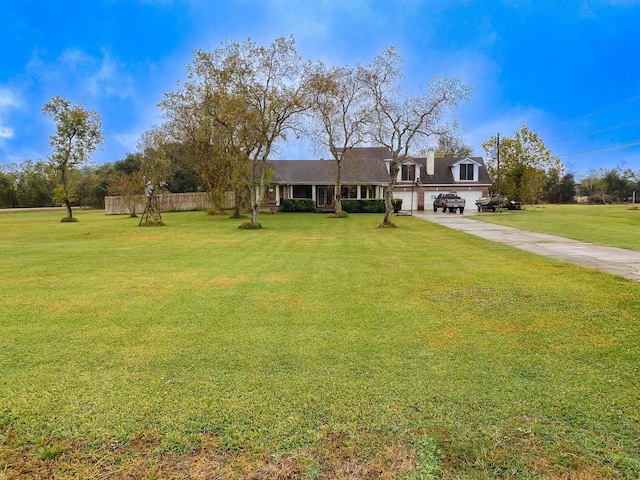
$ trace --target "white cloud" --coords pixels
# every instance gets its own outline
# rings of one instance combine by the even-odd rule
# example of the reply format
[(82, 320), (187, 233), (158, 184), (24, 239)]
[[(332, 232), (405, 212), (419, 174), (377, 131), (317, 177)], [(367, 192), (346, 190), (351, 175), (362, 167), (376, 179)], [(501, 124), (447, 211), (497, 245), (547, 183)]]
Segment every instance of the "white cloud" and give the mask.
[(87, 78), (86, 82), (87, 88), (92, 95), (96, 96), (105, 95), (111, 97), (125, 98), (133, 95), (132, 79), (130, 75), (124, 73), (125, 68), (117, 59), (113, 58), (109, 52), (103, 52), (103, 58), (99, 61), (93, 74)]
[(0, 87), (0, 140), (4, 140), (13, 138), (15, 134), (14, 129), (11, 127), (6, 125), (8, 121), (7, 117), (10, 111), (21, 106), (22, 103), (20, 99), (13, 91), (6, 87)]
[(0, 113), (6, 109), (14, 107), (19, 107), (21, 104), (19, 97), (11, 90), (5, 87), (0, 87)]
[(128, 152), (133, 152), (137, 151), (137, 146), (143, 131), (141, 131), (119, 133), (113, 136), (113, 140), (114, 140)]
[(134, 92), (132, 76), (126, 72), (126, 66), (115, 57), (107, 50), (102, 50), (101, 56), (92, 56), (81, 49), (66, 49), (56, 59), (49, 61), (36, 51), (26, 68), (44, 82), (57, 90), (83, 91), (96, 98), (107, 97), (125, 98), (133, 96)]
[(13, 138), (14, 134), (14, 130), (11, 128), (0, 125), (0, 140), (9, 139)]

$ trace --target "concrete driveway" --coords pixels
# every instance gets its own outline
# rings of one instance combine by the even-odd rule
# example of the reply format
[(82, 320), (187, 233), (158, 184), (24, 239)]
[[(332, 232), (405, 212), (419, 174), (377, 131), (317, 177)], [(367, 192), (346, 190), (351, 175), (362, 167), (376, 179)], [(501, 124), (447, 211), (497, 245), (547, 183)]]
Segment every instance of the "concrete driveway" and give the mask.
[[(593, 268), (640, 282), (640, 252), (620, 248), (603, 246), (540, 233), (529, 232), (510, 227), (492, 224), (472, 219), (478, 213), (472, 212), (461, 214), (421, 211), (412, 214), (422, 219), (493, 241), (506, 244), (524, 250), (541, 255)], [(491, 213), (484, 213), (481, 215), (494, 215)]]

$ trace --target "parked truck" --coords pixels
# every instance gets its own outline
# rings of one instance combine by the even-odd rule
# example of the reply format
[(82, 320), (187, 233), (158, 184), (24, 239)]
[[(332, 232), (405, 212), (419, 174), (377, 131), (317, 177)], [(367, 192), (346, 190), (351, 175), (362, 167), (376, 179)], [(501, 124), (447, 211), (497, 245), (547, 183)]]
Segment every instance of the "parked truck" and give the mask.
[(466, 205), (466, 200), (462, 198), (455, 194), (450, 193), (446, 194), (439, 194), (434, 200), (433, 205), (433, 209), (436, 213), (440, 207), (444, 214), (448, 209), (452, 214), (455, 210), (459, 210), (459, 213), (462, 214)]

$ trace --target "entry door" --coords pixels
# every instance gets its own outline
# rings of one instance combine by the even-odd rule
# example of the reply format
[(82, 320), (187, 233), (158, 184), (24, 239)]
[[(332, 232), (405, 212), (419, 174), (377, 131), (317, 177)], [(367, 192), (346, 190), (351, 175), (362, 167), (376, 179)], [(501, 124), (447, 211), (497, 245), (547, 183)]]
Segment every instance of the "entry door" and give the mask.
[(332, 206), (334, 197), (335, 187), (333, 186), (317, 186), (317, 207), (323, 207)]

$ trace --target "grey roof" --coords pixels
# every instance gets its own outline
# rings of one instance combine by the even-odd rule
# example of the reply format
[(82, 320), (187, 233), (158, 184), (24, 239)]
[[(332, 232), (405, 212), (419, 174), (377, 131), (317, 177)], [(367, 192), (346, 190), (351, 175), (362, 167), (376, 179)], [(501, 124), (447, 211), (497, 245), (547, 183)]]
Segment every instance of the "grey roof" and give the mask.
[(480, 165), (478, 178), (474, 181), (465, 181), (463, 185), (490, 185), (493, 183), (487, 172), (486, 166), (482, 157), (436, 157), (434, 160), (434, 175), (426, 175), (426, 158), (412, 159), (421, 165), (421, 178), (420, 180), (422, 184), (433, 184), (437, 185), (448, 184), (463, 184), (460, 182), (455, 182), (453, 177), (452, 166), (468, 158)]
[[(341, 178), (342, 183), (357, 184), (387, 184), (389, 179), (388, 172), (384, 160), (390, 157), (388, 149), (375, 147), (376, 148), (355, 148), (346, 152), (342, 159)], [(269, 161), (273, 168), (272, 182), (280, 184), (335, 184), (337, 173), (337, 162), (331, 158), (330, 160), (273, 160)]]
[[(345, 184), (388, 184), (389, 176), (385, 161), (391, 157), (389, 150), (385, 147), (362, 147), (348, 150), (342, 160), (342, 170), (341, 181)], [(274, 160), (268, 161), (273, 168), (272, 182), (278, 184), (333, 184), (336, 180), (337, 171), (336, 160)], [(464, 185), (488, 185), (492, 184), (482, 157), (457, 157), (453, 158), (435, 157), (434, 162), (434, 175), (426, 175), (426, 158), (411, 158), (410, 160), (420, 165), (421, 169), (421, 184), (444, 185), (460, 185), (462, 182), (454, 182), (451, 166), (468, 158), (480, 165), (478, 178), (474, 181), (464, 182)]]

